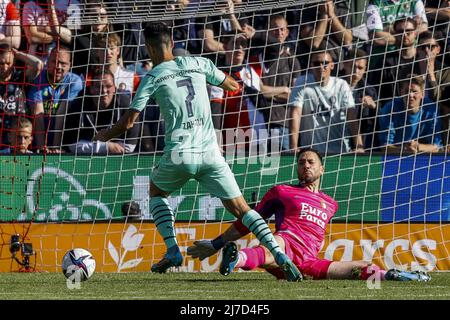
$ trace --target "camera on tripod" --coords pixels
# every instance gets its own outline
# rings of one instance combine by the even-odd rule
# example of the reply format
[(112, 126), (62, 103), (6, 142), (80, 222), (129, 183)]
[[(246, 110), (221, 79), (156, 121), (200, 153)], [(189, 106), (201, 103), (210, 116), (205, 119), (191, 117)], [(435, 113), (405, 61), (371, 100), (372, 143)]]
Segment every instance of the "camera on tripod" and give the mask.
[(11, 236), (10, 247), (10, 252), (14, 254), (15, 253), (20, 250), (21, 247), (20, 236), (19, 234), (15, 234)]
[[(25, 267), (25, 270), (28, 271), (30, 270), (30, 256), (34, 255), (35, 253), (32, 246), (32, 243), (26, 243), (21, 241), (20, 239), (20, 235), (18, 234), (13, 234), (12, 236), (11, 234), (10, 246), (9, 248), (12, 255), (12, 259), (14, 259), (20, 266)], [(22, 257), (22, 261), (19, 260), (16, 255), (20, 251)]]

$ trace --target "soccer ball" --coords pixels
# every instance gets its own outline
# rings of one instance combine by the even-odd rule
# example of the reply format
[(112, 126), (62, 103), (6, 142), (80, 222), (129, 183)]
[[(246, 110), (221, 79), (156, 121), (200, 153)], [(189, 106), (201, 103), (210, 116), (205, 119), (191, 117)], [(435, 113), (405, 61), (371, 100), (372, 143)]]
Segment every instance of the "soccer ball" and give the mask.
[(89, 279), (93, 274), (95, 270), (96, 264), (95, 260), (90, 252), (84, 249), (80, 248), (76, 248), (66, 252), (63, 258), (62, 263), (62, 271), (66, 278), (72, 279), (76, 281), (84, 281)]

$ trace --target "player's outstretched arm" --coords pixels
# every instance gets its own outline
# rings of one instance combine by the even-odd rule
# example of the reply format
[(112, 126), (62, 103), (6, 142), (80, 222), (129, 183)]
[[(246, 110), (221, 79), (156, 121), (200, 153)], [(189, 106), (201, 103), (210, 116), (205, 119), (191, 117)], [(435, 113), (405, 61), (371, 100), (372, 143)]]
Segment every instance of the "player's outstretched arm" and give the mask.
[(220, 86), (223, 89), (229, 91), (235, 91), (239, 89), (239, 85), (237, 81), (233, 78), (231, 76), (227, 76), (226, 78)]
[(121, 135), (128, 130), (132, 128), (140, 113), (138, 110), (128, 109), (125, 113), (119, 120), (119, 121), (110, 128), (99, 131), (93, 138), (94, 141), (99, 141), (106, 142), (113, 138)]
[(240, 239), (242, 235), (233, 223), (227, 230), (216, 238), (212, 240), (203, 240), (195, 241), (193, 245), (187, 248), (187, 254), (193, 258), (198, 258), (200, 261), (215, 254), (228, 242), (233, 241)]

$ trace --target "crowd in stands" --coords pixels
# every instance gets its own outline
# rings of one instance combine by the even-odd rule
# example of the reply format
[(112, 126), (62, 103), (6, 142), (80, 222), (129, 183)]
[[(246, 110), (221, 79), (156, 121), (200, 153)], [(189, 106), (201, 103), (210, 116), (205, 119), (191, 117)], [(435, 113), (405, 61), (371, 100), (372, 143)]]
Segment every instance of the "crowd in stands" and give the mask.
[[(210, 59), (222, 70), (237, 80), (241, 88), (233, 92), (226, 92), (218, 87), (210, 87), (211, 110), (214, 126), (224, 150), (241, 149), (248, 152), (251, 144), (265, 145), (271, 151), (293, 152), (300, 147), (312, 147), (325, 154), (384, 152), (450, 152), (450, 0), (368, 0), (362, 12), (355, 12), (350, 0), (326, 1), (264, 11), (242, 12), (238, 10), (244, 0), (228, 0), (221, 15), (192, 18), (186, 17), (165, 22), (172, 27), (175, 47), (174, 55), (199, 55)], [(38, 153), (111, 154), (158, 152), (164, 148), (164, 131), (158, 107), (151, 100), (141, 116), (140, 122), (119, 139), (105, 143), (91, 142), (96, 132), (115, 123), (129, 106), (141, 78), (152, 68), (142, 34), (145, 22), (116, 23), (112, 18), (127, 1), (59, 0), (2, 0), (0, 7), (0, 154)], [(181, 11), (198, 4), (199, 0), (176, 0), (169, 9)], [(95, 17), (95, 22), (85, 23), (83, 16)], [(362, 20), (356, 24), (358, 13)]]

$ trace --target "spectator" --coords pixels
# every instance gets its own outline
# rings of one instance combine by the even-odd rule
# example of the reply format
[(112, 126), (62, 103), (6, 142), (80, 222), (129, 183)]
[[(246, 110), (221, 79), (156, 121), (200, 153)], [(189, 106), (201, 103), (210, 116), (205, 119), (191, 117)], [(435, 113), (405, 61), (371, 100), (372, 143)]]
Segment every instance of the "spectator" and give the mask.
[(139, 129), (137, 124), (119, 139), (107, 142), (93, 141), (92, 140), (96, 133), (102, 129), (112, 126), (123, 114), (129, 108), (131, 100), (129, 95), (117, 94), (113, 73), (108, 70), (97, 70), (93, 76), (91, 85), (88, 87), (86, 96), (80, 95), (70, 103), (64, 129), (64, 145), (70, 152), (78, 154), (116, 154), (129, 153), (133, 152), (136, 146)]
[(29, 53), (38, 56), (41, 60), (46, 61), (52, 48), (60, 44), (71, 44), (72, 31), (64, 25), (68, 16), (68, 12), (69, 2), (76, 5), (77, 1), (67, 0), (59, 0), (55, 6), (55, 0), (39, 0), (35, 1), (28, 1), (24, 6), (22, 14), (22, 23), (29, 46)]
[(427, 83), (426, 88), (432, 91), (431, 92), (430, 97), (435, 101), (439, 102), (441, 98), (441, 94), (445, 89), (446, 87), (450, 86), (450, 67), (444, 64), (441, 53), (441, 48), (438, 42), (430, 31), (425, 32), (421, 33), (418, 41), (417, 52), (417, 59), (422, 67), (418, 68), (426, 74)]
[(32, 124), (30, 120), (22, 116), (16, 116), (13, 121), (8, 133), (9, 137), (9, 143), (10, 147), (0, 150), (0, 154), (29, 154), (34, 152), (29, 149), (33, 139), (32, 134)]
[(254, 28), (249, 25), (247, 21), (241, 23), (236, 17), (234, 11), (235, 4), (239, 4), (243, 0), (228, 0), (219, 2), (224, 6), (224, 15), (204, 18), (196, 18), (196, 26), (197, 36), (200, 40), (202, 44), (198, 47), (203, 50), (200, 53), (204, 56), (210, 58), (215, 64), (220, 63), (218, 54), (224, 55), (225, 49), (223, 38), (234, 34), (243, 33), (245, 34), (247, 38), (251, 38), (255, 32)]
[(92, 17), (96, 17), (97, 23), (93, 24), (83, 24), (80, 29), (74, 30), (75, 34), (72, 41), (73, 57), (72, 72), (84, 77), (88, 74), (88, 67), (91, 65), (98, 65), (99, 63), (98, 57), (93, 53), (94, 51), (93, 44), (97, 43), (99, 38), (106, 38), (113, 30), (112, 26), (109, 23), (106, 8), (102, 3), (91, 3), (86, 5), (84, 12)]
[(401, 91), (402, 97), (396, 98), (382, 107), (380, 112), (379, 121), (380, 131), (378, 136), (381, 146), (383, 146), (389, 151), (397, 151), (417, 153), (420, 152), (438, 152), (442, 146), (441, 133), (441, 124), (437, 104), (424, 96), (425, 83), (422, 76), (412, 75), (408, 79), (401, 83)]
[(374, 139), (375, 129), (375, 119), (377, 112), (377, 105), (378, 99), (376, 89), (367, 84), (366, 74), (368, 63), (368, 54), (364, 51), (360, 49), (351, 49), (347, 55), (343, 64), (343, 72), (342, 76), (348, 83), (352, 92), (356, 107), (357, 118), (359, 122), (359, 130), (363, 140), (363, 149), (370, 149), (377, 145), (377, 143)]
[[(136, 72), (136, 62), (150, 59), (145, 44), (145, 40), (143, 35), (144, 23), (142, 22), (130, 22), (128, 23), (114, 23), (113, 25), (114, 31), (118, 33), (122, 45), (120, 54), (121, 58), (121, 63), (124, 68)], [(130, 7), (130, 2), (127, 0), (105, 0), (104, 3), (106, 3), (109, 11), (117, 14), (128, 11), (131, 9), (135, 10), (148, 10), (149, 2), (143, 1), (134, 3), (133, 8)], [(87, 0), (90, 2), (97, 2), (97, 0)]]
[(369, 34), (369, 38), (372, 42), (371, 59), (370, 64), (371, 68), (381, 61), (387, 49), (388, 52), (395, 49), (397, 41), (392, 28), (395, 21), (410, 18), (416, 21), (416, 31), (420, 33), (427, 30), (428, 24), (424, 5), (422, 0), (411, 1), (407, 0), (371, 0), (366, 11), (366, 24)]
[(444, 44), (450, 40), (450, 23), (449, 25), (450, 17), (450, 0), (426, 0), (425, 4), (425, 8), (430, 27), (429, 31), (432, 31), (435, 38), (438, 42), (440, 42), (442, 47), (445, 48), (446, 44)]
[[(178, 49), (178, 48), (187, 50), (191, 52), (201, 53), (201, 49), (197, 40), (196, 23), (195, 24), (196, 18), (192, 17), (193, 18), (185, 18), (175, 19), (164, 21), (166, 24), (172, 28), (172, 31), (174, 43), (174, 48)], [(181, 11), (186, 9), (194, 11), (201, 5), (197, 0), (174, 0), (172, 6), (172, 11), (179, 10)]]
[[(225, 91), (218, 87), (211, 87), (211, 98), (212, 118), (215, 129), (225, 129), (225, 136), (234, 134), (236, 129), (246, 130), (251, 129), (265, 129), (263, 114), (257, 108), (257, 104), (260, 100), (258, 94), (261, 89), (261, 83), (260, 78), (252, 67), (248, 65), (244, 65), (246, 54), (248, 47), (248, 40), (242, 35), (225, 37), (225, 47), (226, 51), (224, 71), (232, 76), (239, 84), (239, 89), (235, 91)], [(241, 145), (243, 141), (237, 144), (239, 148), (248, 147), (248, 144)], [(243, 137), (234, 137), (240, 139)]]
[(272, 87), (284, 87), (286, 92), (280, 93), (266, 99), (268, 103), (267, 108), (264, 113), (265, 119), (269, 127), (269, 135), (278, 137), (281, 146), (281, 150), (289, 150), (289, 129), (287, 121), (287, 111), (286, 106), (288, 99), (288, 87), (292, 87), (300, 72), (300, 63), (294, 55), (291, 47), (286, 45), (286, 40), (289, 34), (289, 30), (287, 27), (287, 20), (281, 15), (276, 15), (271, 17), (270, 22), (270, 28), (268, 32), (269, 44), (249, 59), (254, 62), (252, 66), (261, 78), (263, 84)]
[[(8, 132), (12, 127), (12, 120), (18, 115), (22, 115), (27, 113), (25, 97), (25, 85), (33, 82), (43, 68), (43, 63), (37, 57), (17, 51), (15, 48), (11, 48), (9, 44), (5, 43), (0, 44), (0, 108), (1, 144), (9, 144), (8, 138), (9, 136)], [(16, 66), (16, 59), (25, 63), (25, 69)]]
[(35, 80), (34, 84), (29, 91), (28, 98), (31, 114), (35, 116), (35, 123), (33, 124), (35, 131), (35, 142), (38, 149), (50, 152), (60, 152), (59, 148), (61, 144), (61, 133), (67, 108), (67, 103), (76, 97), (83, 87), (82, 81), (80, 77), (70, 72), (71, 64), (71, 51), (69, 47), (61, 46), (59, 48), (55, 48), (51, 51), (48, 62), (46, 67)]
[(113, 73), (116, 88), (121, 91), (125, 91), (131, 94), (136, 91), (139, 84), (139, 79), (138, 75), (131, 71), (125, 69), (120, 63), (121, 41), (120, 37), (117, 34), (113, 33), (106, 38), (99, 38), (97, 43), (94, 45), (96, 49), (96, 53), (100, 66), (95, 67), (102, 69), (105, 67)]
[(19, 49), (21, 40), (20, 14), (19, 11), (15, 5), (11, 0), (3, 0), (1, 5), (0, 26), (0, 44), (7, 43), (11, 48)]
[(431, 32), (428, 31), (421, 34), (418, 41), (418, 59), (420, 64), (426, 64), (426, 66), (421, 68), (421, 70), (426, 70), (426, 90), (427, 88), (426, 95), (430, 96), (434, 101), (438, 102), (440, 114), (442, 118), (442, 124), (443, 128), (442, 137), (444, 146), (448, 144), (448, 135), (450, 128), (450, 67), (444, 63), (441, 52), (443, 51), (440, 45)]
[(405, 79), (411, 74), (424, 74), (425, 72), (419, 69), (420, 65), (417, 63), (415, 42), (417, 38), (417, 27), (415, 19), (407, 18), (403, 20), (397, 20), (394, 24), (394, 33), (396, 41), (396, 45), (399, 51), (392, 51), (387, 54), (384, 60), (379, 60), (374, 71), (372, 73), (372, 84), (379, 86), (380, 99), (382, 104), (383, 104), (390, 100), (395, 96), (399, 96), (399, 90), (398, 83)]
[(450, 86), (447, 86), (444, 90), (441, 97), (440, 108), (441, 113), (443, 117), (443, 121), (442, 121), (444, 129), (443, 132), (442, 136), (444, 140), (443, 139), (443, 144), (447, 146), (448, 153), (450, 153)]
[[(262, 141), (264, 133), (267, 139), (267, 129), (263, 113), (268, 107), (266, 99), (279, 95), (285, 94), (287, 96), (290, 92), (289, 87), (275, 87), (264, 85), (255, 70), (249, 65), (245, 65), (244, 63), (248, 46), (248, 39), (242, 34), (234, 36), (226, 37), (225, 42), (226, 55), (224, 68), (239, 84), (239, 89), (235, 91), (228, 91), (226, 92), (219, 88), (213, 87), (211, 92), (213, 120), (214, 125), (216, 129), (227, 129), (225, 133), (225, 142), (229, 141), (231, 137), (230, 133), (237, 133), (237, 145), (238, 149), (246, 148), (250, 145), (241, 142), (243, 137), (239, 134), (244, 134), (246, 138), (256, 133), (256, 139), (251, 139), (253, 144), (256, 141)], [(246, 131), (249, 129), (253, 129), (253, 131)], [(222, 124), (222, 116), (223, 118), (223, 127)]]
[[(290, 133), (290, 149), (296, 150), (300, 147), (312, 147), (325, 154), (338, 154), (351, 152), (351, 143), (349, 138), (353, 137), (357, 152), (363, 152), (362, 138), (358, 131), (355, 105), (351, 89), (345, 80), (330, 76), (334, 66), (330, 53), (326, 51), (316, 51), (312, 53), (310, 62), (313, 79), (306, 79), (305, 75), (298, 78), (291, 94), (289, 104), (291, 110)], [(347, 127), (346, 120), (349, 122)], [(350, 136), (349, 127), (351, 132)]]
[(136, 68), (136, 61), (148, 60), (149, 56), (147, 50), (145, 46), (145, 40), (143, 37), (143, 31), (144, 27), (142, 22), (132, 22), (134, 23), (118, 24), (114, 24), (114, 30), (118, 32), (120, 31), (121, 37), (120, 35), (122, 46), (120, 55), (122, 64), (124, 68), (135, 72)]
[(305, 7), (303, 10), (300, 29), (300, 46), (299, 44), (300, 61), (304, 61), (302, 67), (307, 68), (309, 64), (309, 59), (311, 52), (320, 48), (326, 49), (329, 53), (334, 62), (339, 62), (341, 58), (342, 49), (350, 48), (353, 40), (352, 33), (350, 27), (350, 20), (346, 18), (350, 12), (340, 12), (338, 17), (332, 0), (325, 0), (317, 4)]
[[(149, 59), (147, 49), (145, 46), (145, 42), (143, 34), (144, 27), (142, 22), (130, 22), (128, 23), (115, 23), (110, 27), (119, 35), (122, 45), (120, 55), (122, 59), (121, 64), (124, 68), (135, 72), (137, 67), (135, 62)], [(110, 14), (115, 16), (120, 15), (120, 12), (125, 12), (130, 10), (130, 2), (123, 0), (105, 0), (101, 2), (106, 4), (107, 10)], [(143, 1), (145, 2), (138, 2), (134, 3), (132, 10), (137, 12), (140, 11), (147, 11), (149, 6), (153, 4)], [(97, 4), (98, 0), (84, 0), (88, 3)]]
[[(298, 36), (294, 40), (288, 27), (288, 21), (286, 17), (290, 15), (285, 10), (274, 12), (276, 10), (268, 11), (259, 11), (256, 13), (248, 13), (244, 20), (255, 27), (255, 34), (250, 38), (250, 58), (255, 57), (263, 53), (265, 48), (267, 45), (279, 43), (282, 38), (283, 40), (283, 47), (288, 50), (294, 55)], [(282, 27), (285, 23), (285, 28)]]

